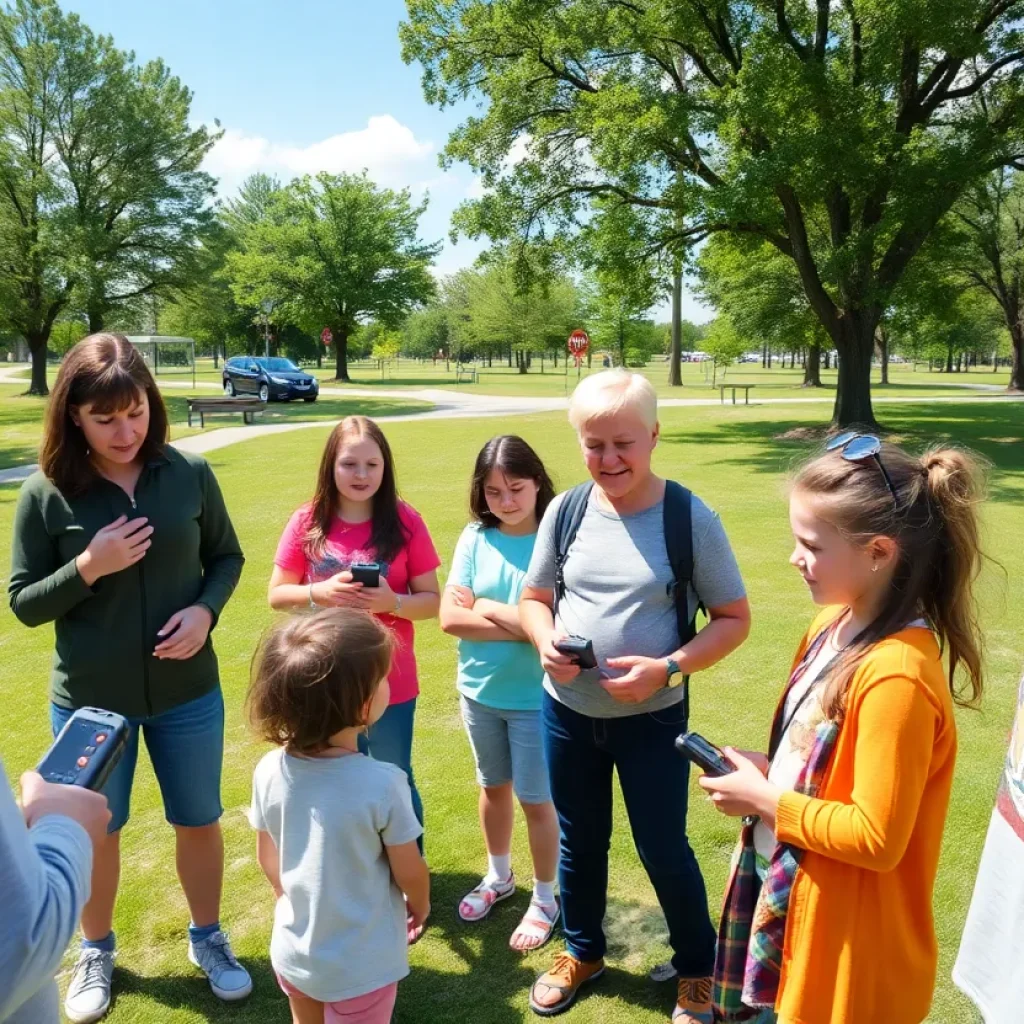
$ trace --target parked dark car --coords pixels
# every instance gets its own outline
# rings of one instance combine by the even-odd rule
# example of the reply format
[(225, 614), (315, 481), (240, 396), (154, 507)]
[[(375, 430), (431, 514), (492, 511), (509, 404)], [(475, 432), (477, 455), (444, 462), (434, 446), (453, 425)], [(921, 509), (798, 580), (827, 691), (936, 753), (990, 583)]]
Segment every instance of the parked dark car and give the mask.
[(257, 395), (262, 401), (302, 399), (307, 402), (316, 402), (318, 395), (318, 382), (314, 376), (302, 370), (289, 359), (278, 357), (257, 357), (244, 356), (230, 358), (223, 366), (223, 385), (225, 394), (229, 396), (250, 394)]

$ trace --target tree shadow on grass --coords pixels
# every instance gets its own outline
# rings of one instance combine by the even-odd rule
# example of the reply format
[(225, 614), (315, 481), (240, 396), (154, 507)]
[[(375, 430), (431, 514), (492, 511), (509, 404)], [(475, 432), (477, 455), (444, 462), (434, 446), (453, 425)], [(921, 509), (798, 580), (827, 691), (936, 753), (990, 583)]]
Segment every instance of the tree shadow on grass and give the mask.
[[(510, 1024), (534, 1018), (527, 1005), (528, 993), (536, 977), (550, 966), (554, 954), (565, 947), (558, 928), (547, 946), (526, 956), (512, 951), (508, 945), (510, 936), (529, 903), (529, 891), (524, 887), (512, 898), (497, 905), (485, 921), (467, 925), (457, 916), (458, 901), (478, 883), (480, 877), (462, 873), (445, 873), (432, 875), (432, 903), (434, 910), (421, 945), (411, 953), (412, 974), (400, 984), (394, 1024), (420, 1024), (424, 1021), (464, 1019), (479, 1024)], [(649, 947), (663, 945), (667, 934), (660, 908), (610, 900), (607, 923), (610, 960), (636, 961)], [(650, 982), (642, 968), (626, 970), (613, 963), (600, 981), (580, 995), (581, 1001), (591, 998), (612, 999), (669, 1016), (675, 988)], [(449, 970), (440, 970), (432, 965), (442, 958), (449, 962)]]
[[(978, 453), (991, 463), (990, 495), (1000, 501), (1021, 500), (1024, 483), (1024, 403), (999, 402), (887, 407), (884, 411), (884, 425), (887, 437), (915, 452), (933, 444), (953, 443)], [(778, 474), (791, 473), (806, 459), (820, 451), (826, 424), (808, 423), (806, 418), (774, 417), (770, 419), (718, 421), (710, 424), (696, 424), (683, 430), (664, 430), (660, 440), (669, 445), (715, 446), (716, 450), (706, 456), (719, 465), (731, 465), (755, 472)], [(725, 445), (737, 446), (732, 455)]]
[[(287, 1000), (278, 985), (268, 958), (240, 957), (239, 961), (249, 972), (253, 980), (253, 993), (246, 999), (235, 1002), (225, 1002), (214, 996), (205, 977), (195, 968), (188, 974), (167, 974), (156, 976), (144, 976), (122, 966), (115, 966), (113, 978), (113, 995), (111, 1018), (116, 1022), (119, 1004), (135, 996), (165, 1009), (186, 1011), (204, 1020), (217, 1022), (236, 1021), (248, 1024), (287, 1020), (289, 1016)], [(141, 1020), (150, 1019), (144, 1015), (132, 1018)]]

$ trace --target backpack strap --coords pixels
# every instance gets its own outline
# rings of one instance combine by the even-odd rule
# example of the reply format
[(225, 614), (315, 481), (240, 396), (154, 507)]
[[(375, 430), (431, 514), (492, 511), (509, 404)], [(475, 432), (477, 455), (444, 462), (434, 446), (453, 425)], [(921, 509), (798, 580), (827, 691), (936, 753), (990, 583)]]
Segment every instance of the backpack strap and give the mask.
[[(682, 485), (667, 479), (663, 507), (664, 533), (668, 557), (674, 578), (668, 587), (675, 604), (680, 646), (685, 646), (696, 634), (696, 616), (690, 617), (687, 602), (687, 586), (692, 583), (693, 571), (692, 520), (691, 507), (692, 493)], [(685, 676), (682, 683), (684, 712), (684, 721), (688, 723), (690, 706), (689, 676)]]
[(665, 538), (668, 557), (674, 578), (669, 590), (675, 601), (680, 646), (686, 645), (696, 634), (696, 618), (690, 618), (686, 596), (687, 585), (692, 582), (694, 565), (693, 560), (691, 503), (692, 493), (682, 485), (667, 479), (663, 508)]
[(558, 605), (565, 592), (564, 568), (569, 551), (585, 515), (594, 482), (586, 482), (567, 491), (559, 505), (556, 516), (554, 535), (556, 555), (556, 566), (553, 611), (557, 614)]

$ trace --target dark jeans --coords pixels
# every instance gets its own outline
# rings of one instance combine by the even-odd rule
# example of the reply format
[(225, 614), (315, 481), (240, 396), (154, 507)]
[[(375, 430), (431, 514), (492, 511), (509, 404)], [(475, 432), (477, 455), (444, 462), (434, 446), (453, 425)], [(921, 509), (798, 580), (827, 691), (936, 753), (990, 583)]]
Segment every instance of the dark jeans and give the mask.
[(686, 834), (689, 763), (674, 750), (674, 740), (685, 728), (683, 707), (613, 719), (590, 718), (569, 709), (544, 693), (542, 714), (544, 738), (554, 802), (561, 827), (561, 851), (559, 875), (563, 913), (563, 929), (569, 951), (580, 960), (593, 961), (604, 957), (607, 948), (602, 924), (606, 910), (609, 850), (612, 828), (612, 772), (617, 770), (635, 845), (665, 915), (674, 954), (672, 962), (680, 977), (705, 977), (713, 974), (716, 936), (708, 912), (705, 884)]

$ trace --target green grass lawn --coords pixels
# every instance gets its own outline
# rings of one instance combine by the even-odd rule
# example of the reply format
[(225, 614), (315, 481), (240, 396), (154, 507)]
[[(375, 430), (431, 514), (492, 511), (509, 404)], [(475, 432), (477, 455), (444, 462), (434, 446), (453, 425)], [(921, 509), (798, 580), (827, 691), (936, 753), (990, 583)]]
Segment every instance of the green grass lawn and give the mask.
[[(577, 380), (576, 368), (570, 366), (568, 374), (562, 359), (556, 369), (549, 360), (535, 359), (529, 373), (523, 374), (497, 361), (493, 367), (478, 366), (479, 378), (476, 384), (455, 384), (453, 362), (446, 371), (445, 364), (401, 359), (382, 370), (366, 362), (353, 363), (350, 368), (351, 385), (334, 383), (334, 365), (308, 369), (332, 387), (443, 388), (481, 394), (514, 396), (537, 395), (552, 397), (570, 393)], [(964, 387), (1007, 386), (1009, 370), (993, 374), (989, 368), (958, 374), (929, 373), (924, 366), (916, 371), (907, 366), (894, 363), (890, 368), (890, 384), (884, 387), (880, 383), (880, 369), (875, 367), (873, 377), (878, 395), (904, 396), (958, 394)], [(737, 364), (718, 374), (717, 383), (755, 384), (751, 398), (833, 397), (837, 378), (836, 370), (822, 371), (823, 389), (811, 390), (802, 388), (803, 370), (775, 367), (768, 371), (757, 364)], [(706, 377), (704, 364), (683, 363), (683, 388), (672, 388), (667, 383), (668, 365), (662, 360), (656, 360), (643, 370), (663, 397), (705, 398), (718, 396), (718, 391), (710, 389), (710, 376)], [(212, 358), (197, 361), (197, 381), (220, 382), (222, 371), (213, 369)], [(176, 374), (167, 376), (167, 381), (187, 379)], [(596, 372), (601, 368), (595, 364), (589, 372)]]
[[(0, 470), (16, 466), (33, 464), (37, 461), (46, 399), (25, 394), (21, 385), (0, 385)], [(353, 396), (349, 398), (325, 397), (315, 402), (269, 403), (262, 418), (255, 422), (269, 424), (296, 421), (336, 421), (347, 415), (359, 413), (373, 417), (382, 417), (426, 411), (431, 405), (414, 399), (372, 398)], [(199, 432), (199, 419), (194, 416), (192, 429), (187, 426), (187, 395), (172, 389), (163, 392), (171, 424), (171, 436), (173, 440)], [(207, 416), (206, 430), (242, 424), (241, 418), (236, 414)]]
[[(223, 921), (255, 979), (254, 995), (243, 1007), (223, 1007), (185, 960), (186, 907), (174, 877), (172, 834), (163, 819), (152, 771), (143, 757), (124, 841), (125, 861), (117, 919), (120, 947), (112, 1024), (182, 1024), (208, 1021), (285, 1022), (289, 1015), (267, 963), (273, 900), (253, 857), (253, 838), (244, 818), (253, 768), (264, 749), (248, 734), (241, 712), (255, 638), (271, 620), (264, 593), (278, 534), (295, 506), (310, 496), (325, 430), (312, 429), (239, 444), (210, 454), (249, 559), (241, 583), (215, 634), (228, 709), (224, 787), (227, 869)], [(666, 409), (655, 468), (686, 483), (721, 512), (749, 587), (754, 623), (751, 639), (726, 662), (694, 679), (694, 727), (717, 742), (764, 748), (772, 711), (796, 644), (814, 611), (804, 586), (787, 563), (791, 545), (785, 499), (786, 474), (810, 451), (810, 442), (785, 439), (824, 420), (820, 406)], [(415, 763), (427, 813), (427, 851), (433, 875), (433, 917), (424, 939), (411, 951), (412, 976), (401, 985), (395, 1020), (401, 1024), (457, 1020), (496, 1024), (528, 1020), (527, 986), (549, 960), (551, 950), (524, 957), (512, 954), (505, 944), (530, 895), (525, 888), (481, 925), (463, 925), (456, 914), (457, 901), (478, 879), (486, 865), (476, 817), (476, 790), (469, 748), (460, 727), (455, 687), (455, 643), (430, 622), (416, 627), (423, 690), (417, 723)], [(977, 449), (993, 462), (992, 497), (985, 510), (987, 544), (1003, 565), (986, 567), (981, 587), (989, 673), (983, 712), (959, 712), (961, 750), (935, 903), (941, 954), (933, 1023), (977, 1020), (949, 980), (1008, 736), (1024, 649), (1019, 610), (1024, 604), (1024, 551), (1019, 542), (1024, 480), (1024, 404), (888, 407), (885, 422), (914, 446), (947, 437)], [(539, 448), (561, 488), (582, 479), (579, 451), (563, 414), (545, 414), (500, 424), (485, 420), (426, 421), (385, 426), (397, 459), (401, 491), (424, 515), (447, 567), (465, 516), (467, 484), (476, 450), (498, 429), (515, 429)], [(645, 971), (668, 955), (663, 920), (630, 838), (620, 802), (613, 841), (609, 913), (610, 970), (566, 1018), (579, 1024), (665, 1022), (675, 987), (648, 982)], [(47, 628), (30, 632), (15, 621), (4, 604), (0, 612), (0, 687), (9, 713), (1, 749), (11, 778), (35, 762), (48, 741), (46, 691), (53, 633)], [(691, 795), (691, 834), (717, 914), (737, 826), (713, 811), (695, 787)], [(17, 486), (0, 486), (0, 543), (7, 546)], [(523, 880), (530, 878), (522, 823), (517, 826), (514, 856)]]

